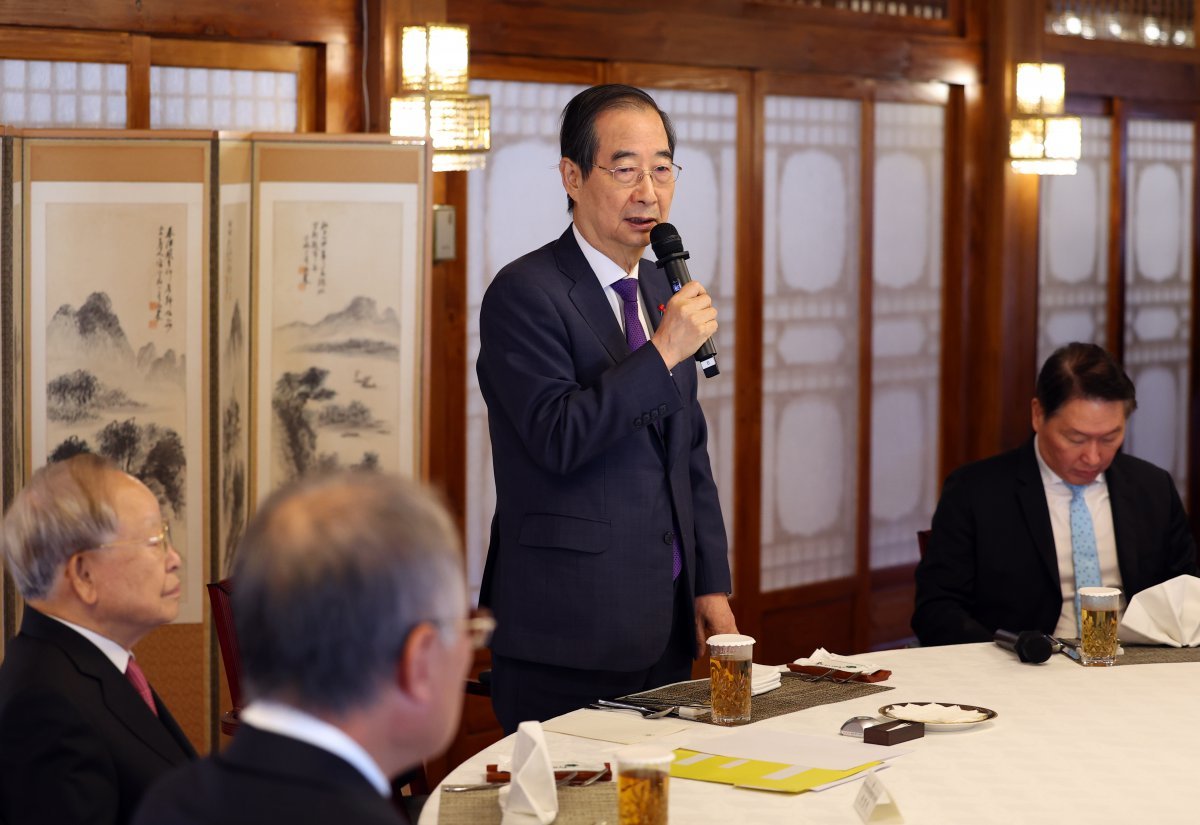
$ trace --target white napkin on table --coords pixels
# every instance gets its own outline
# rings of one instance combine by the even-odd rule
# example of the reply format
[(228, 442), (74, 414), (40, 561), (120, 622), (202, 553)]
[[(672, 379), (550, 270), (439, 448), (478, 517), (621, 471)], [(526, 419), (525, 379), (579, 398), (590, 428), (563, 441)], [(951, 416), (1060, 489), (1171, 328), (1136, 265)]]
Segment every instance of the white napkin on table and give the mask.
[(1200, 646), (1200, 578), (1185, 574), (1135, 594), (1131, 599), (1122, 619), (1118, 635), (1122, 643), (1165, 645), (1176, 647)]
[(800, 666), (807, 666), (829, 668), (847, 673), (864, 674), (871, 674), (883, 669), (871, 663), (855, 662), (829, 652), (823, 648), (817, 648), (809, 657), (797, 659), (793, 663)]
[(502, 825), (548, 825), (556, 819), (558, 812), (557, 790), (553, 769), (541, 724), (535, 720), (519, 723), (513, 750), (510, 784), (499, 791), (499, 804), (503, 814)]
[(782, 674), (778, 667), (763, 665), (752, 663), (751, 690), (752, 695), (759, 695), (778, 688), (781, 684)]
[(892, 715), (905, 720), (936, 724), (958, 724), (979, 721), (987, 718), (987, 714), (979, 711), (966, 709), (956, 705), (944, 705), (932, 703), (927, 705), (909, 704), (893, 705), (891, 709)]

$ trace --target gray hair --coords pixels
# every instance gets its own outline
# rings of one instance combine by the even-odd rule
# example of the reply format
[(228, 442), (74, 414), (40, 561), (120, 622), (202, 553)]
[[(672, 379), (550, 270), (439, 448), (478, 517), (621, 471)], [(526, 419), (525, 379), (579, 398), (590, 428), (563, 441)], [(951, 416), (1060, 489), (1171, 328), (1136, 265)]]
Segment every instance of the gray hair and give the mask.
[(392, 676), (409, 632), (423, 620), (445, 625), (466, 616), (467, 604), (459, 538), (446, 510), (427, 488), (391, 475), (356, 470), (302, 479), (270, 496), (247, 527), (233, 567), (233, 609), (247, 690), (252, 697), (270, 698), (317, 710), (342, 711), (374, 697), (383, 681)]
[(111, 541), (117, 535), (118, 521), (113, 504), (114, 479), (122, 473), (112, 462), (96, 454), (85, 453), (39, 468), (15, 498), (4, 517), (0, 545), (22, 596), (27, 599), (43, 599), (47, 597), (62, 567), (73, 554)]

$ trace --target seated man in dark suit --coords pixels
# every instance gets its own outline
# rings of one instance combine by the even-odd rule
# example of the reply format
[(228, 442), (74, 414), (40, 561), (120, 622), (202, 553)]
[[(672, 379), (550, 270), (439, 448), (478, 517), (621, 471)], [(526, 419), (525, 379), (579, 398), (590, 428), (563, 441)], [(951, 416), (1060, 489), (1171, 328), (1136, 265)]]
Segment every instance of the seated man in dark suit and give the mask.
[(1016, 450), (959, 468), (947, 478), (934, 517), (927, 552), (916, 569), (916, 607), (911, 625), (924, 645), (991, 641), (996, 630), (1033, 630), (1061, 637), (1078, 637), (1077, 588), (1103, 585), (1121, 588), (1126, 598), (1181, 574), (1198, 574), (1196, 544), (1170, 473), (1145, 461), (1120, 452), (1129, 416), (1136, 407), (1135, 388), (1121, 367), (1099, 346), (1074, 342), (1056, 351), (1041, 368), (1032, 405), (1033, 438)]
[(458, 537), (445, 510), (421, 487), (388, 475), (360, 472), (310, 479), (270, 496), (251, 522), (240, 544), (233, 572), (233, 607), (247, 691), (252, 700), (240, 715), (241, 726), (227, 750), (171, 774), (148, 795), (135, 821), (147, 825), (258, 825), (262, 823), (395, 823), (403, 820), (389, 797), (389, 780), (444, 750), (456, 732), (473, 643), (480, 647), (490, 634), (490, 618), (466, 619), (468, 605)]
[(99, 457), (85, 453), (36, 471), (3, 518), (3, 553), (26, 604), (21, 630), (7, 648), (0, 670), (0, 823), (128, 823), (145, 790), (163, 774), (195, 757), (193, 747), (147, 681), (130, 650), (153, 629), (174, 619), (179, 612), (181, 559), (173, 547), (155, 495), (140, 482)]

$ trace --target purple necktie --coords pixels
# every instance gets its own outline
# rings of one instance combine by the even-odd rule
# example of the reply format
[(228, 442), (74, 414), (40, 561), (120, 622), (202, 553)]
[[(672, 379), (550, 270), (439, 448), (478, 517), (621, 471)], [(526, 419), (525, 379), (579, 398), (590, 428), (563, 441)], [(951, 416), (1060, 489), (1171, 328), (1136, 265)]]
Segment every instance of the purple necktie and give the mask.
[[(627, 342), (632, 353), (648, 342), (638, 314), (638, 280), (631, 278), (623, 278), (613, 283), (612, 288), (622, 298), (623, 314)], [(672, 560), (673, 580), (679, 577), (682, 567), (682, 562), (678, 528), (672, 534)]]
[(135, 660), (131, 657), (128, 662), (125, 674), (126, 678), (133, 686), (152, 712), (157, 717), (158, 713), (148, 681), (143, 672), (137, 664)]

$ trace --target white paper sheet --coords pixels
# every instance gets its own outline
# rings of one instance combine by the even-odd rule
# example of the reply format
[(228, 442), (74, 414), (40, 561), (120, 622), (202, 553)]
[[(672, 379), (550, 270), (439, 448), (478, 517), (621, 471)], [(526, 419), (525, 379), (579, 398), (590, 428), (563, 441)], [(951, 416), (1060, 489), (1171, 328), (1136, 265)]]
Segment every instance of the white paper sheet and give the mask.
[(708, 731), (693, 733), (673, 739), (673, 744), (687, 749), (725, 756), (791, 764), (834, 770), (846, 770), (868, 762), (886, 760), (911, 752), (911, 750), (900, 750), (893, 746), (872, 745), (844, 737), (804, 735), (775, 730), (757, 730), (751, 726), (727, 732), (722, 736), (705, 735)]
[(672, 718), (646, 719), (632, 711), (616, 712), (581, 709), (542, 723), (543, 730), (569, 734), (590, 739), (625, 744), (633, 744), (686, 730), (691, 725)]

